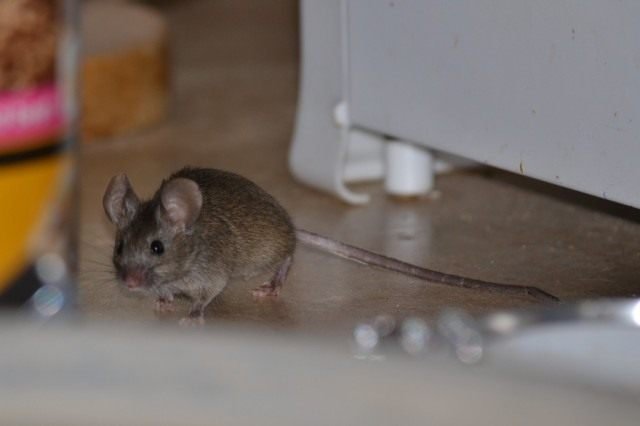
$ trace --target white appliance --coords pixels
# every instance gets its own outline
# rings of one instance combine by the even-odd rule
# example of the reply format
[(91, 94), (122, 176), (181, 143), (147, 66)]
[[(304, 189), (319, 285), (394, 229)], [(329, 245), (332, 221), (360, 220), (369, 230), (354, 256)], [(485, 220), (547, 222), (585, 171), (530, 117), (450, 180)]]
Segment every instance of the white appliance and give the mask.
[(388, 192), (409, 195), (430, 190), (438, 158), (447, 153), (636, 207), (640, 207), (640, 59), (640, 2), (629, 0), (608, 1), (602, 0), (476, 0), (472, 1), (420, 0), (302, 0), (302, 70), (299, 109), (290, 158), (291, 169), (298, 179), (353, 203), (366, 203), (368, 195), (351, 192), (345, 182), (384, 178)]

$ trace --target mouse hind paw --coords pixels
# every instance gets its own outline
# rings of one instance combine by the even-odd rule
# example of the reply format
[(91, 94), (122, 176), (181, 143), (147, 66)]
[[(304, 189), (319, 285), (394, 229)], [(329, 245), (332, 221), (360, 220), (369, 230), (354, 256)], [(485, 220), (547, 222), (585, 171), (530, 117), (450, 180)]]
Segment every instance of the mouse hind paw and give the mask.
[(258, 298), (269, 297), (277, 297), (287, 277), (292, 261), (292, 257), (288, 256), (278, 268), (271, 280), (252, 290), (253, 296)]
[(279, 294), (280, 286), (274, 286), (272, 280), (259, 286), (252, 290), (252, 295), (257, 298), (272, 297), (277, 297)]

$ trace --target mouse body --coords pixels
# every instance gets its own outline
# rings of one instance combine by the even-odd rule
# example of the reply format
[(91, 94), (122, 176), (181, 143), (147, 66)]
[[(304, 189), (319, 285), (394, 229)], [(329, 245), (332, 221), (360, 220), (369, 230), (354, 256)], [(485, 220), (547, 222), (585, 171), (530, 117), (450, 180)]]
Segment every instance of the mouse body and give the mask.
[(231, 279), (239, 277), (245, 279), (264, 273), (270, 273), (271, 279), (253, 292), (257, 296), (277, 295), (288, 273), (296, 243), (295, 229), (288, 214), (272, 196), (251, 181), (237, 174), (215, 169), (185, 168), (166, 178), (150, 200), (140, 201), (126, 176), (122, 174), (112, 178), (103, 197), (103, 206), (108, 217), (117, 229), (112, 259), (117, 279), (131, 290), (150, 292), (157, 297), (157, 310), (170, 310), (175, 295), (184, 295), (192, 301), (191, 309), (184, 322), (203, 322), (203, 311), (212, 299), (223, 290)]
[(421, 267), (328, 238), (305, 230), (295, 229), (287, 212), (271, 195), (249, 180), (236, 174), (216, 169), (184, 168), (163, 181), (160, 187), (149, 201), (140, 201), (126, 176), (122, 174), (112, 178), (103, 196), (103, 205), (108, 218), (117, 228), (113, 254), (113, 261), (117, 279), (129, 289), (150, 292), (157, 297), (156, 309), (160, 311), (171, 310), (174, 295), (184, 295), (192, 301), (189, 315), (182, 320), (187, 323), (204, 323), (204, 309), (226, 286), (231, 279), (239, 277), (245, 279), (264, 273), (270, 274), (270, 280), (252, 291), (255, 296), (277, 296), (288, 274), (297, 241), (331, 254), (371, 266), (393, 271), (430, 282), (461, 288), (484, 290), (516, 295), (526, 295), (544, 302), (558, 302), (559, 298), (536, 287), (497, 283), (445, 273)]

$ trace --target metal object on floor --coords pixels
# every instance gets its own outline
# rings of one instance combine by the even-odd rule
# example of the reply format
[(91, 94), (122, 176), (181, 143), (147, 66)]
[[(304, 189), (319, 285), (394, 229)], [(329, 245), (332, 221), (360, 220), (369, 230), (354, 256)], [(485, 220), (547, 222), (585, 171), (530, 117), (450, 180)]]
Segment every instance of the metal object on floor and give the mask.
[[(465, 364), (486, 364), (520, 374), (525, 373), (551, 380), (590, 386), (640, 397), (640, 375), (634, 365), (640, 357), (640, 299), (619, 300), (589, 300), (566, 305), (514, 311), (501, 311), (476, 318), (461, 310), (444, 310), (433, 327), (418, 319), (408, 318), (401, 322), (391, 330), (382, 331), (375, 320), (356, 327), (356, 343), (359, 351), (380, 357), (404, 351), (412, 356), (453, 358)], [(357, 339), (358, 330), (369, 330), (366, 342)]]

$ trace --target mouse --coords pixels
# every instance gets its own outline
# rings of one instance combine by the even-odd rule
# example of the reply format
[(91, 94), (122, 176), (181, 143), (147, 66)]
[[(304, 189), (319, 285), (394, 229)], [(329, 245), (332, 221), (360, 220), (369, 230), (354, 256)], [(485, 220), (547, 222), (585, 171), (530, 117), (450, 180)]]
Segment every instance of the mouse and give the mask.
[(289, 214), (275, 198), (251, 180), (232, 172), (210, 168), (185, 167), (164, 179), (155, 194), (149, 200), (140, 200), (125, 173), (110, 178), (103, 197), (103, 206), (107, 217), (116, 229), (112, 258), (116, 279), (129, 290), (147, 293), (156, 298), (156, 312), (172, 311), (174, 299), (178, 294), (192, 301), (188, 315), (180, 320), (181, 324), (203, 324), (205, 307), (235, 278), (248, 279), (262, 274), (270, 276), (267, 281), (253, 290), (253, 295), (258, 298), (278, 296), (288, 275), (296, 247), (299, 242), (338, 256), (372, 266), (397, 272), (431, 282), (464, 288), (489, 290), (531, 296), (542, 301), (559, 301), (557, 297), (535, 287), (495, 283), (434, 271), (331, 239), (316, 233), (296, 228)]

